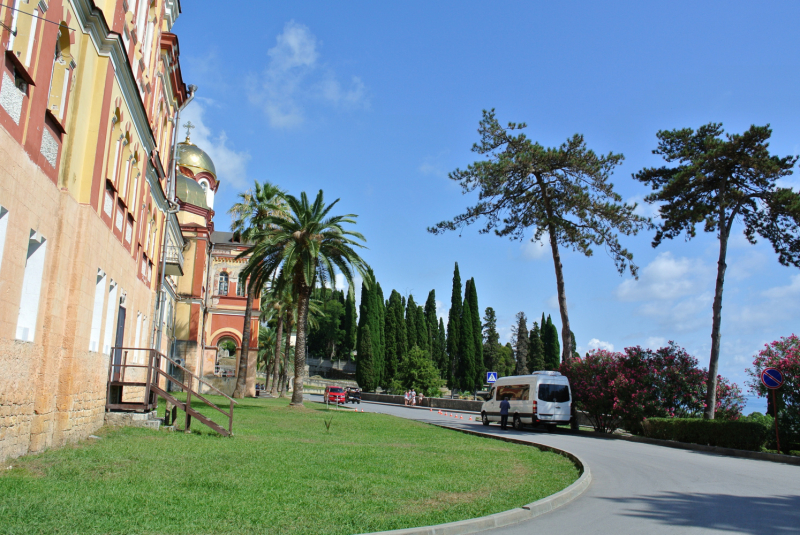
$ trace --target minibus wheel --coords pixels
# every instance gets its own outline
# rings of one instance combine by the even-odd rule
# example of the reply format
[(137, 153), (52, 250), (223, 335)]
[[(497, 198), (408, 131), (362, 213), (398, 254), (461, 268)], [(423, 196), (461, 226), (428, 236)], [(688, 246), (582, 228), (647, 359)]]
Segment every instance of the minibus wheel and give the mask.
[(481, 413), (482, 420), (482, 424), (485, 426), (489, 426), (490, 423), (487, 414), (484, 412)]
[(513, 420), (513, 425), (514, 429), (519, 431), (523, 430), (523, 424), (519, 415), (515, 414)]

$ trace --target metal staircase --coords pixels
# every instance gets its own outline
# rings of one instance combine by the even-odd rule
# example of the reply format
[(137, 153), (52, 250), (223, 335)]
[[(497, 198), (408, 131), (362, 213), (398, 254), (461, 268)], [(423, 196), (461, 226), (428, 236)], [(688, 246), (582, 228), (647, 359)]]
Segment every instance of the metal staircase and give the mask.
[[(167, 410), (166, 419), (174, 418), (178, 408), (185, 413), (184, 432), (190, 432), (191, 424), (194, 418), (223, 436), (232, 435), (233, 411), (236, 401), (196, 375), (172, 359), (153, 349), (113, 347), (109, 367), (106, 411), (126, 411), (147, 412), (157, 409), (159, 396), (173, 406), (172, 414)], [(217, 423), (191, 406), (194, 398), (228, 418), (227, 428)], [(199, 393), (201, 384), (227, 399), (229, 406), (227, 412)], [(177, 399), (171, 389), (170, 384), (186, 393), (186, 401)], [(166, 370), (171, 364), (173, 374), (177, 370), (183, 371), (181, 380)]]

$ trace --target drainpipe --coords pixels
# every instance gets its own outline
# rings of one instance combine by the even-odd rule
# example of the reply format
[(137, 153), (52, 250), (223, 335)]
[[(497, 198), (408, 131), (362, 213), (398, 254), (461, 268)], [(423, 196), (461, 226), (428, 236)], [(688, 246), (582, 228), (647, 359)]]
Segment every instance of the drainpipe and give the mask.
[(165, 271), (167, 244), (167, 223), (169, 214), (177, 214), (180, 210), (179, 206), (175, 201), (175, 185), (177, 153), (177, 130), (181, 112), (194, 99), (197, 89), (197, 85), (189, 85), (189, 97), (176, 111), (173, 120), (172, 157), (167, 185), (166, 199), (168, 207), (165, 213), (164, 230), (162, 241), (162, 250), (159, 288), (160, 294), (158, 300), (158, 316), (157, 325), (153, 325), (153, 335), (156, 339), (150, 344), (156, 351), (160, 351), (166, 298), (166, 292), (164, 288), (165, 278)]

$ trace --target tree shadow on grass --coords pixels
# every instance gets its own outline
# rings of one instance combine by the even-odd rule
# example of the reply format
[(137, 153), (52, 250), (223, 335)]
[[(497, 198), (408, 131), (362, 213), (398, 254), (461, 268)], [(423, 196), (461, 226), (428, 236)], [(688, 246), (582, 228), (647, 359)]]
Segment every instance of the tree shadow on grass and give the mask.
[(719, 494), (666, 492), (655, 495), (621, 498), (601, 498), (610, 501), (631, 505), (622, 515), (655, 521), (677, 527), (690, 527), (755, 534), (770, 533), (797, 533), (800, 528), (800, 495), (746, 496), (738, 496)]

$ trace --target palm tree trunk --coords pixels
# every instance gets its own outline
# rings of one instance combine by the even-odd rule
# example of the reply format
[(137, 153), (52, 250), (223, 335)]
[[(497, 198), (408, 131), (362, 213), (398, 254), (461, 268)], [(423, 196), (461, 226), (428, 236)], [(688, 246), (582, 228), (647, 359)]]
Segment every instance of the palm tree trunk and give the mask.
[[(721, 202), (719, 212), (719, 219), (718, 223), (720, 244), (714, 302), (712, 306), (712, 331), (711, 335), (712, 341), (707, 383), (706, 406), (704, 412), (704, 419), (714, 420), (715, 410), (717, 401), (716, 394), (719, 355), (721, 340), (721, 314), (724, 278), (725, 277), (727, 248), (730, 228), (726, 223), (724, 209)], [(731, 223), (733, 218), (732, 214)]]
[(276, 332), (276, 342), (273, 360), (269, 375), (267, 378), (268, 381), (271, 375), (272, 379), (272, 384), (270, 392), (272, 396), (276, 396), (277, 387), (277, 383), (279, 372), (279, 368), (278, 363), (280, 359), (281, 355), (280, 349), (282, 337), (283, 323), (283, 317), (282, 314), (278, 316)]
[(292, 319), (294, 311), (290, 309), (286, 311), (287, 334), (285, 342), (285, 348), (283, 358), (283, 363), (281, 375), (279, 381), (280, 397), (285, 397), (285, 393), (287, 389), (288, 377), (288, 362), (291, 346), (291, 333), (293, 328)]
[(308, 307), (311, 291), (311, 287), (304, 287), (298, 293), (298, 311), (295, 350), (295, 368), (293, 392), (291, 406), (303, 406), (303, 378), (305, 371), (306, 329), (306, 325), (308, 313)]
[(240, 399), (246, 396), (255, 397), (255, 363), (251, 362), (249, 348), (251, 333), (251, 327), (252, 309), (254, 298), (252, 289), (248, 287), (246, 308), (244, 318), (244, 324), (242, 334), (242, 345), (237, 374), (237, 379), (236, 386), (233, 393), (233, 397)]

